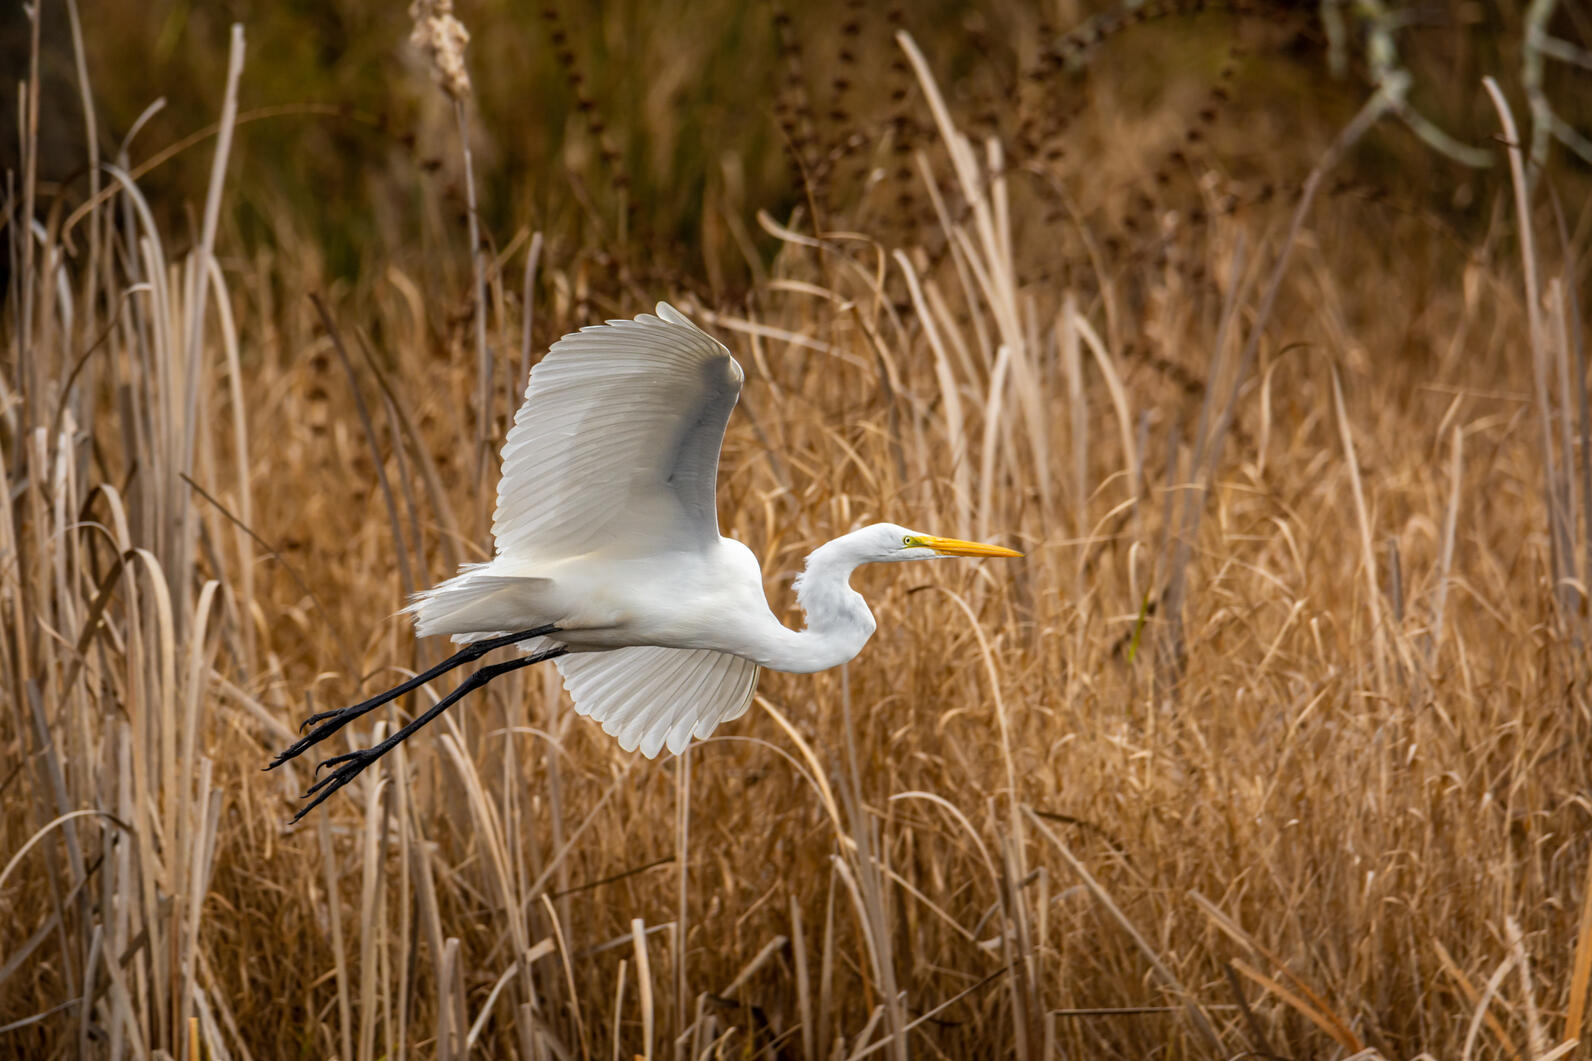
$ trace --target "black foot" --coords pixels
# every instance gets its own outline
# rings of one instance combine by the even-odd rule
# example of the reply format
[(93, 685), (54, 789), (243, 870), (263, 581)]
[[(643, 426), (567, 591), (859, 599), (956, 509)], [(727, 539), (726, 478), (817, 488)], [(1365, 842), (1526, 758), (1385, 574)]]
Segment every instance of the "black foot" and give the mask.
[(380, 745), (369, 749), (362, 749), (332, 757), (318, 764), (316, 768), (317, 775), (326, 767), (340, 764), (333, 772), (321, 777), (304, 792), (303, 798), (315, 797), (293, 816), (290, 823), (296, 823), (338, 790), (346, 785), (383, 755), (387, 749)]

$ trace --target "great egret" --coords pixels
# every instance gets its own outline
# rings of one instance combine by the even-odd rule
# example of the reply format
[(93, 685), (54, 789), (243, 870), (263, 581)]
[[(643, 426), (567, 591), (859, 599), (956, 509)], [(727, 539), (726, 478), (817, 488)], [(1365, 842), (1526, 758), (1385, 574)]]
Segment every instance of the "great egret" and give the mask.
[(275, 757), (268, 769), (289, 761), (371, 710), (497, 648), (514, 645), (527, 655), (479, 668), (439, 702), (376, 746), (330, 757), (317, 768), (336, 767), (310, 787), (297, 820), (467, 693), (512, 670), (553, 658), (578, 711), (598, 722), (627, 749), (653, 758), (664, 747), (675, 753), (748, 709), (760, 668), (809, 674), (854, 658), (877, 627), (865, 600), (847, 582), (859, 564), (955, 557), (1014, 557), (1022, 554), (1004, 547), (929, 535), (886, 522), (835, 538), (812, 552), (794, 586), (807, 628), (795, 632), (777, 621), (765, 600), (759, 563), (747, 546), (719, 534), (714, 495), (720, 444), (745, 376), (728, 349), (664, 302), (655, 313), (588, 327), (561, 338), (531, 371), (526, 396), (506, 440), (494, 522), (495, 556), (416, 596), (410, 605), (418, 636), (449, 635), (467, 647), (439, 665), (361, 703), (308, 718), (309, 733)]

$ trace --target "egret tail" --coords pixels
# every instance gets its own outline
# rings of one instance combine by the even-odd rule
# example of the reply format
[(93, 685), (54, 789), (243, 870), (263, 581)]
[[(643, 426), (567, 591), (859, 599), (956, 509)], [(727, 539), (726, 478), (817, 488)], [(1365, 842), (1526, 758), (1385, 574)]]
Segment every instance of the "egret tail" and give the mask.
[(414, 596), (405, 612), (415, 616), (416, 636), (451, 635), (456, 641), (466, 643), (492, 636), (490, 632), (519, 630), (543, 615), (550, 624), (556, 617), (549, 614), (545, 599), (552, 582), (546, 578), (497, 574), (491, 571), (489, 563), (464, 568), (457, 576)]

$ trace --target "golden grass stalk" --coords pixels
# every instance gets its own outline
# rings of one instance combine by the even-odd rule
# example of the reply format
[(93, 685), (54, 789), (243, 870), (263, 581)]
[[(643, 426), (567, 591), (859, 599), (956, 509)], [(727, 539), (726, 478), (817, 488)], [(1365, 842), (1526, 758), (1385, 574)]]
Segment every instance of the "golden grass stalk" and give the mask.
[(1569, 1000), (1562, 1037), (1564, 1041), (1581, 1040), (1587, 1008), (1589, 984), (1592, 984), (1592, 861), (1589, 861), (1588, 876), (1583, 886), (1583, 895), (1569, 987)]

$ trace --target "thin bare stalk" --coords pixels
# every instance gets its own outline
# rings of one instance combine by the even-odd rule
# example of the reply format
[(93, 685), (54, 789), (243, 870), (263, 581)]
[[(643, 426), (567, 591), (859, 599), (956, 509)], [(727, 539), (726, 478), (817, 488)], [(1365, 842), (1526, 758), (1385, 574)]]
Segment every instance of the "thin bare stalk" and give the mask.
[(478, 368), (477, 451), (477, 482), (481, 479), (493, 450), (494, 412), (493, 389), (494, 365), (492, 352), (487, 341), (486, 317), (488, 306), (485, 276), (484, 253), (482, 246), (466, 102), (461, 96), (453, 99), (455, 116), (459, 131), (467, 201), (467, 226), (472, 275), (472, 303)]
[(1549, 393), (1549, 353), (1546, 328), (1542, 318), (1542, 299), (1538, 274), (1538, 262), (1523, 153), (1511, 109), (1494, 79), (1488, 76), (1483, 83), (1497, 111), (1503, 130), (1515, 195), (1516, 215), (1525, 290), (1525, 301), (1532, 362), (1533, 391), (1540, 431), (1541, 455), (1550, 540), (1552, 544), (1551, 563), (1555, 599), (1562, 623), (1573, 609), (1572, 588), (1569, 584), (1570, 536), (1565, 524), (1553, 440), (1553, 416)]
[[(206, 379), (202, 342), (210, 285), (210, 270), (221, 207), (228, 159), (238, 110), (238, 88), (244, 63), (245, 39), (242, 23), (234, 23), (231, 30), (226, 81), (216, 149), (213, 157), (200, 237), (192, 269), (188, 273), (189, 286), (184, 298), (187, 331), (182, 351), (186, 369), (186, 390), (183, 401), (181, 445), (175, 456), (180, 473), (193, 475), (194, 447), (199, 423), (201, 383)], [(190, 575), (194, 510), (186, 501), (186, 487), (176, 478), (169, 481), (168, 510), (177, 522), (173, 529), (172, 576), (186, 585)], [(179, 624), (186, 625), (186, 603), (179, 615)], [(186, 594), (179, 594), (179, 600), (186, 602)]]

